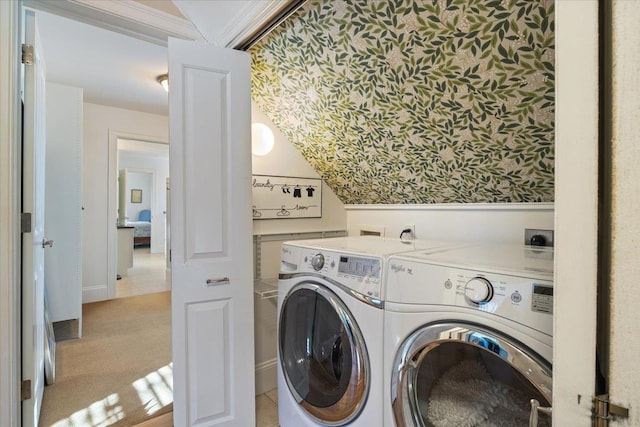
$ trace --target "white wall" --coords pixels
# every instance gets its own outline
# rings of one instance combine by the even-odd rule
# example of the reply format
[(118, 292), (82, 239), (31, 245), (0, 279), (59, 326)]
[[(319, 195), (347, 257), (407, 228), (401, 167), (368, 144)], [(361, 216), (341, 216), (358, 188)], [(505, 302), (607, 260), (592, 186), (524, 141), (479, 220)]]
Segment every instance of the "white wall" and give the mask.
[[(108, 248), (111, 232), (115, 251), (115, 232), (117, 213), (117, 204), (113, 203), (114, 212), (108, 212), (109, 185), (108, 181), (109, 171), (109, 158), (116, 159), (115, 153), (109, 153), (109, 141), (110, 133), (121, 133), (138, 136), (142, 140), (147, 136), (157, 139), (168, 140), (168, 117), (88, 103), (84, 103), (83, 160), (83, 203), (84, 207), (83, 228), (83, 302), (97, 301), (107, 299), (107, 281), (116, 279), (110, 277), (108, 264), (106, 260), (110, 258)], [(113, 224), (109, 223), (109, 217), (114, 218)]]
[[(152, 200), (149, 200), (149, 208), (152, 212), (151, 241), (151, 247), (150, 249), (152, 253), (162, 253), (165, 251), (166, 215), (167, 204), (166, 197), (166, 179), (169, 175), (168, 144), (166, 157), (155, 155), (148, 153), (144, 154), (135, 152), (123, 152), (119, 153), (119, 168), (141, 169), (153, 172), (153, 195)], [(133, 216), (128, 213), (130, 219), (135, 220), (140, 209), (136, 212), (132, 212)], [(128, 206), (142, 206), (138, 204), (130, 204), (128, 201)], [(143, 189), (143, 205), (145, 201), (145, 192)], [(127, 200), (130, 201), (130, 191), (129, 191)], [(132, 184), (129, 188), (142, 188), (136, 187)], [(130, 181), (130, 176), (127, 180), (128, 186)], [(147, 197), (152, 195), (147, 191)]]
[(640, 171), (637, 166), (640, 161), (640, 146), (637, 141), (640, 130), (638, 99), (640, 95), (640, 84), (638, 70), (640, 62), (640, 30), (637, 23), (640, 18), (640, 4), (636, 2), (612, 1), (612, 31), (611, 39), (617, 42), (612, 51), (612, 61), (607, 63), (611, 68), (612, 97), (611, 102), (611, 170), (611, 216), (610, 317), (609, 392), (612, 403), (629, 408), (629, 419), (614, 422), (618, 426), (640, 426), (640, 373), (637, 368), (638, 358), (640, 354), (640, 339), (637, 332), (640, 321), (640, 289), (637, 284), (640, 271), (638, 256), (640, 249), (640, 221), (638, 215), (640, 203)]
[[(127, 190), (126, 217), (130, 220), (134, 221), (138, 220), (139, 214), (142, 210), (151, 210), (151, 194), (153, 186), (153, 172), (129, 172), (127, 178)], [(141, 190), (141, 201), (138, 203), (133, 203), (131, 199), (131, 190), (135, 189)]]
[[(276, 386), (276, 366), (277, 298), (263, 299), (256, 295), (254, 302), (256, 379), (256, 394), (270, 390)], [(254, 174), (318, 178), (319, 176), (298, 151), (252, 101), (252, 122), (265, 124), (271, 128), (275, 137), (274, 149), (265, 156), (252, 156), (253, 161), (252, 170)], [(323, 182), (322, 218), (253, 220), (253, 235), (280, 234), (341, 230), (346, 230), (346, 214), (342, 203)], [(261, 271), (260, 275), (264, 278), (276, 278), (279, 269), (280, 241), (262, 243)]]
[(420, 239), (494, 242), (524, 244), (524, 228), (554, 229), (554, 206), (550, 203), (533, 203), (497, 204), (454, 204), (432, 205), (346, 205), (347, 217), (347, 227), (349, 235), (359, 235), (361, 229), (380, 230), (387, 237), (398, 237), (403, 228), (408, 225), (415, 226), (416, 237)]
[[(252, 156), (253, 161), (252, 170), (254, 174), (288, 176), (310, 178), (320, 178), (316, 171), (312, 168), (300, 153), (252, 101), (252, 123), (263, 123), (270, 127), (274, 133), (275, 141), (273, 150), (265, 156)], [(336, 230), (346, 228), (346, 216), (343, 203), (338, 199), (328, 186), (323, 183), (322, 218), (257, 220), (253, 221), (253, 234), (265, 234)]]

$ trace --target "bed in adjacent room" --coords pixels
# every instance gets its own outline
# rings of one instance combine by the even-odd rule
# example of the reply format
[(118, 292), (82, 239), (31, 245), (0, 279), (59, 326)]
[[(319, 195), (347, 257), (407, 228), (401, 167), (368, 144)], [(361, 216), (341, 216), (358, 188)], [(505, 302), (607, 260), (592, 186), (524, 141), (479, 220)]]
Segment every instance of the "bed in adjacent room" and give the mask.
[(151, 234), (151, 215), (150, 210), (144, 210), (140, 211), (137, 221), (126, 221), (126, 226), (134, 226), (134, 247), (150, 246)]

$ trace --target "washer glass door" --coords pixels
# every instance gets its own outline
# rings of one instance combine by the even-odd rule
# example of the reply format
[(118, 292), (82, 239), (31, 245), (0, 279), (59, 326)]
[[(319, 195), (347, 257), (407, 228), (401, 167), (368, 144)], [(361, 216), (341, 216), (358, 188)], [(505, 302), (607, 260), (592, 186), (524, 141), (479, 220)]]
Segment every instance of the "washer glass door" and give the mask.
[(323, 285), (313, 282), (305, 282), (294, 287), (283, 302), (280, 315), (279, 343), (280, 361), (283, 372), (291, 393), (306, 413), (319, 423), (332, 426), (345, 424), (353, 420), (358, 415), (365, 403), (369, 385), (369, 363), (362, 335), (346, 305), (332, 292)]
[[(395, 360), (392, 381), (392, 405), (397, 426), (447, 426), (487, 427), (492, 426), (525, 427), (529, 426), (533, 398), (543, 407), (551, 407), (551, 368), (545, 361), (523, 345), (493, 331), (477, 325), (458, 323), (449, 323), (426, 326), (416, 331), (403, 343)], [(551, 417), (541, 414), (537, 426), (551, 426)]]

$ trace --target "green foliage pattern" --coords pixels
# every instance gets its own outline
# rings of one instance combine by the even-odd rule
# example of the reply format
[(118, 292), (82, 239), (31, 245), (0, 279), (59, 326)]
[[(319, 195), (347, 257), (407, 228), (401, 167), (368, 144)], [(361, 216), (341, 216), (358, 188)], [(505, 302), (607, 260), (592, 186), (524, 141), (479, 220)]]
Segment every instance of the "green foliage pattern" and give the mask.
[(510, 202), (550, 202), (554, 196), (554, 0), (312, 0), (250, 50), (252, 61), (252, 98), (297, 148), (344, 203), (399, 204)]

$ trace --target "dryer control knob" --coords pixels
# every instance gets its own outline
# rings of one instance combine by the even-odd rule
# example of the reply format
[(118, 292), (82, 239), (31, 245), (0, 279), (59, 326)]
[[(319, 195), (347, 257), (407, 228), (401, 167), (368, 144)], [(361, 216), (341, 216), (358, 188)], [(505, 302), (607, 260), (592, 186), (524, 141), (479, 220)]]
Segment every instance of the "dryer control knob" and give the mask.
[(489, 302), (493, 297), (493, 287), (490, 281), (484, 278), (480, 277), (475, 277), (468, 281), (465, 286), (465, 297), (473, 303), (478, 304)]
[(323, 268), (325, 259), (323, 255), (321, 254), (317, 254), (312, 258), (311, 263), (312, 267), (317, 271), (321, 270)]

